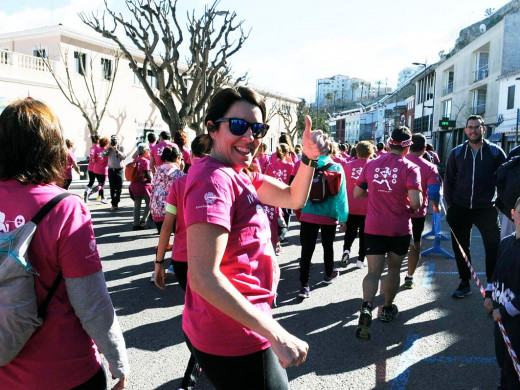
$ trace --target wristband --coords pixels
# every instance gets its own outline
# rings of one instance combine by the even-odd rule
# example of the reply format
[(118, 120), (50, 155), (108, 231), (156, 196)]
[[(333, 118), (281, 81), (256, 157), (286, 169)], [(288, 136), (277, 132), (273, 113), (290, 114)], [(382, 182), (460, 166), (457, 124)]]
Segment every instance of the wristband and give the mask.
[(317, 159), (313, 160), (309, 159), (305, 154), (302, 154), (301, 161), (302, 164), (309, 166), (313, 168), (317, 168), (318, 166), (318, 161)]
[(159, 260), (155, 260), (154, 263), (156, 264), (160, 264), (164, 263), (164, 259), (160, 261)]

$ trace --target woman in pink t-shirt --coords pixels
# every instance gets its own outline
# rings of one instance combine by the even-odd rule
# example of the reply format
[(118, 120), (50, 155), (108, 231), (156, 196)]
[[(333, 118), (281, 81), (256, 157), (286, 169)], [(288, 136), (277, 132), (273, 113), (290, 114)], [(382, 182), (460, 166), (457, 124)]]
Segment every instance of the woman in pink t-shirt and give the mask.
[(74, 152), (72, 151), (73, 147), (73, 142), (68, 139), (66, 139), (66, 145), (68, 150), (67, 159), (67, 163), (65, 173), (65, 178), (63, 186), (64, 189), (68, 189), (72, 181), (72, 169), (74, 169), (79, 175), (80, 171), (81, 170), (79, 170)]
[[(27, 389), (106, 389), (106, 377), (98, 350), (102, 351), (109, 364), (111, 375), (119, 380), (113, 389), (124, 389), (129, 368), (123, 336), (107, 290), (88, 208), (77, 196), (68, 196), (61, 200), (39, 223), (28, 250), (28, 258), (31, 269), (35, 270), (34, 285), (37, 301), (41, 304), (48, 295), (52, 285), (57, 282), (57, 287), (49, 302), (44, 320), (14, 359), (6, 365), (0, 367), (0, 388), (16, 390)], [(45, 104), (36, 100), (20, 100), (10, 104), (0, 115), (0, 211), (4, 218), (0, 232), (5, 235), (19, 228), (24, 229), (31, 225), (26, 225), (48, 201), (66, 192), (55, 184), (63, 179), (67, 153), (60, 122)], [(5, 311), (0, 310), (0, 324), (5, 324)]]
[(270, 162), (269, 157), (266, 152), (267, 147), (265, 143), (262, 142), (259, 147), (257, 152), (255, 156), (255, 163), (258, 167), (261, 173), (265, 173), (265, 171), (269, 163)]
[(89, 181), (84, 191), (84, 201), (87, 202), (89, 197), (92, 193), (97, 192), (97, 187), (93, 189), (93, 187), (95, 180), (94, 165), (96, 157), (96, 152), (99, 145), (99, 135), (92, 135), (91, 137), (92, 145), (89, 151), (89, 161), (87, 169), (88, 177)]
[(308, 345), (285, 330), (272, 318), (271, 305), (275, 294), (277, 265), (270, 239), (269, 223), (261, 204), (298, 209), (306, 202), (312, 178), (314, 161), (328, 148), (328, 141), (321, 131), (311, 131), (311, 117), (306, 117), (306, 129), (303, 135), (304, 162), (290, 187), (276, 179), (248, 170), (258, 146), (269, 127), (264, 123), (266, 116), (265, 104), (258, 94), (248, 88), (225, 88), (214, 96), (207, 110), (206, 127), (212, 139), (211, 153), (190, 168), (185, 188), (184, 209), (190, 211), (183, 216), (187, 227), (188, 277), (185, 308), (183, 314), (183, 327), (189, 347), (209, 379), (218, 389), (241, 388), (252, 388), (260, 383), (267, 389), (288, 389), (287, 375), (282, 367), (298, 365), (305, 361)]
[[(143, 230), (147, 229), (147, 220), (150, 214), (149, 204), (152, 191), (152, 188), (151, 184), (152, 178), (150, 167), (150, 150), (147, 144), (140, 144), (137, 149), (138, 156), (136, 160), (139, 174), (140, 174), (140, 180), (135, 182), (131, 182), (129, 186), (130, 195), (134, 202), (133, 215), (133, 230)], [(144, 199), (145, 205), (142, 217), (141, 216), (141, 206)]]
[(103, 153), (108, 146), (110, 142), (107, 137), (104, 137), (99, 140), (99, 145), (95, 151), (95, 157), (93, 170), (95, 174), (96, 178), (98, 182), (98, 199), (104, 204), (109, 203), (104, 196), (104, 185), (108, 172), (108, 155), (104, 155)]

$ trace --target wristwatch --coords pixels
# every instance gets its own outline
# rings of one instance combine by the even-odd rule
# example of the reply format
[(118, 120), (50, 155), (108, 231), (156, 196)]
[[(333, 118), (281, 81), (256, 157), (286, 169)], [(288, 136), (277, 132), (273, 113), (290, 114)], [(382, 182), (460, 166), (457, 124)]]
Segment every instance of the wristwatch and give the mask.
[(164, 263), (164, 259), (162, 260), (158, 261), (160, 260), (155, 260), (154, 263), (156, 264), (160, 264)]
[(317, 159), (313, 160), (309, 159), (305, 154), (302, 154), (301, 161), (302, 164), (315, 168), (319, 167), (318, 166), (318, 161)]

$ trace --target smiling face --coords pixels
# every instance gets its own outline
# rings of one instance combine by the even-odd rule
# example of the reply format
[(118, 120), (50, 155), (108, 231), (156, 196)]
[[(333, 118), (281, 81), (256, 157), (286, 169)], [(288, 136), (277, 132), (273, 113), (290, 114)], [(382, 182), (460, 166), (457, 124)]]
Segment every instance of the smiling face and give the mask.
[(482, 142), (482, 139), (485, 128), (481, 122), (479, 120), (475, 119), (470, 119), (472, 120), (469, 120), (465, 129), (465, 133), (470, 143), (478, 144), (478, 143)]
[[(229, 129), (229, 122), (220, 122), (217, 130), (212, 133), (214, 140), (214, 145), (210, 155), (214, 158), (238, 171), (251, 165), (253, 158), (261, 142), (261, 139), (255, 139), (252, 135), (251, 129), (249, 129), (241, 136), (237, 136), (232, 134)], [(259, 107), (254, 106), (247, 102), (243, 101), (238, 101), (232, 105), (228, 111), (223, 117), (242, 119), (250, 123), (262, 122), (262, 113)]]

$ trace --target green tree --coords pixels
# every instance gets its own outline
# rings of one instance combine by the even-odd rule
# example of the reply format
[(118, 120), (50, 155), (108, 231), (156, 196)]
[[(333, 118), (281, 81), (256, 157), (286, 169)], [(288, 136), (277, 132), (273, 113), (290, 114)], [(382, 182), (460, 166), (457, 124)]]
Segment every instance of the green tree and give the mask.
[(359, 87), (359, 84), (356, 82), (352, 82), (350, 86), (350, 87), (352, 94), (352, 101), (355, 101), (355, 89), (356, 91)]

